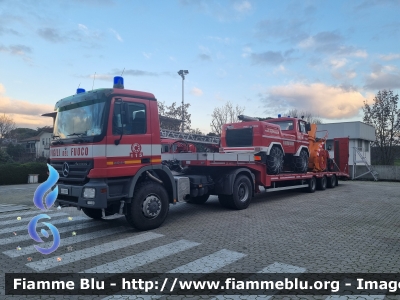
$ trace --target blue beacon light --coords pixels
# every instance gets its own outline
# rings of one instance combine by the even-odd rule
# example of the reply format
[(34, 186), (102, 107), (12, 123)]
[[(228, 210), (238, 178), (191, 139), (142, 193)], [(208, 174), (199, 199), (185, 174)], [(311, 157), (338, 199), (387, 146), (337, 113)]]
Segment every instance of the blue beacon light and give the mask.
[(85, 93), (85, 89), (81, 88), (78, 88), (76, 92), (76, 94)]
[(278, 114), (278, 118), (281, 118), (281, 114)]
[(115, 76), (114, 79), (114, 83), (113, 88), (118, 88), (123, 89), (124, 87), (124, 82), (123, 77), (119, 76)]

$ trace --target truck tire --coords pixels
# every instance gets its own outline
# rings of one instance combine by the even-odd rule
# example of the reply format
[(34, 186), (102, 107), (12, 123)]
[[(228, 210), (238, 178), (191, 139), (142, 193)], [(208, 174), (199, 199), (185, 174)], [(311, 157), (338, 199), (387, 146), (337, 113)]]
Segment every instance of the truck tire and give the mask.
[(313, 177), (312, 178), (308, 180), (308, 187), (305, 188), (305, 191), (309, 193), (314, 193), (316, 189), (317, 181), (316, 183), (316, 179), (317, 178)]
[(241, 175), (236, 178), (233, 188), (233, 195), (230, 196), (230, 200), (232, 208), (239, 210), (246, 209), (250, 204), (252, 197), (252, 184), (250, 180), (247, 176), (243, 175)]
[(126, 218), (127, 222), (133, 227), (139, 230), (148, 230), (158, 228), (166, 219), (169, 209), (169, 204), (168, 195), (165, 189), (161, 184), (151, 181), (145, 181), (136, 188), (132, 200), (132, 202), (127, 205)]
[(218, 195), (218, 199), (221, 205), (222, 206), (226, 208), (233, 208), (232, 205), (231, 196), (229, 195)]
[(337, 185), (336, 184), (337, 179), (335, 174), (333, 174), (329, 179), (328, 177), (327, 187), (329, 188), (333, 188)]
[[(98, 220), (102, 219), (102, 210), (100, 209), (86, 208), (82, 208), (82, 211), (89, 217), (93, 219)], [(112, 214), (110, 211), (109, 213), (106, 209), (105, 214), (107, 216), (108, 216)]]
[(206, 202), (209, 198), (210, 194), (206, 193), (208, 194), (201, 195), (203, 196), (193, 197), (188, 200), (189, 203), (198, 204), (202, 204), (206, 203)]
[(293, 172), (298, 173), (307, 173), (308, 167), (309, 157), (308, 152), (304, 149), (303, 148), (300, 152), (299, 156), (293, 156), (292, 161), (292, 168)]
[(325, 190), (327, 186), (327, 177), (325, 176), (322, 177), (317, 180), (317, 189), (320, 190)]
[(274, 146), (270, 149), (270, 154), (266, 156), (267, 168), (267, 174), (274, 175), (276, 175), (282, 172), (283, 168), (283, 152), (280, 147)]

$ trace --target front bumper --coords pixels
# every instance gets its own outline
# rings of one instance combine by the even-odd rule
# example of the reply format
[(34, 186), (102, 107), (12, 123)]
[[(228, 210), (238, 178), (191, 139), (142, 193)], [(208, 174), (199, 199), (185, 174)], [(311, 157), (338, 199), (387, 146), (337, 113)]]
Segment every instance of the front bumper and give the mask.
[[(83, 207), (99, 209), (107, 208), (107, 204), (108, 186), (104, 180), (92, 179), (86, 184), (82, 186), (71, 185), (65, 184), (58, 184), (58, 195), (57, 200), (60, 205), (64, 205), (78, 207)], [(91, 188), (95, 189), (95, 198), (84, 198), (83, 195), (84, 188)]]

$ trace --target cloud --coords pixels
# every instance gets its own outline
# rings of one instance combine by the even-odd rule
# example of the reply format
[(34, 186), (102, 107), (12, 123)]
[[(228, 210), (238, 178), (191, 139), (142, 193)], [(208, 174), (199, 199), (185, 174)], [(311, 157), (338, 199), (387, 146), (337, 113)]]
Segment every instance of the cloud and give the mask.
[(123, 76), (174, 76), (169, 72), (160, 72), (162, 73), (150, 72), (141, 70), (129, 69), (121, 70), (123, 69), (113, 69), (112, 71), (105, 74), (98, 74), (94, 75), (94, 74), (78, 76), (76, 77), (85, 78), (94, 78), (97, 80), (109, 81), (110, 82), (113, 80), (114, 76), (119, 76), (123, 73), (122, 77)]
[(272, 38), (296, 43), (308, 37), (303, 28), (307, 22), (303, 20), (293, 18), (291, 19), (270, 19), (264, 20), (258, 23), (257, 28), (256, 36), (261, 39), (270, 39)]
[(366, 76), (366, 83), (364, 87), (368, 89), (376, 90), (389, 89), (395, 89), (400, 88), (400, 70), (396, 67), (392, 66), (388, 66), (374, 65), (371, 73)]
[(304, 50), (315, 51), (313, 52), (328, 54), (344, 56), (350, 56), (362, 58), (366, 58), (368, 55), (366, 51), (353, 46), (344, 44), (344, 38), (341, 34), (336, 31), (324, 31), (316, 34), (308, 36), (298, 42), (298, 47)]
[[(262, 100), (267, 108), (265, 112), (273, 115), (291, 108), (301, 108), (321, 117), (329, 119), (339, 119), (352, 117), (357, 115), (363, 105), (364, 97), (356, 90), (338, 86), (331, 86), (320, 83), (307, 84), (299, 83), (296, 83), (283, 86), (276, 86), (269, 89), (267, 95), (262, 96)], [(282, 111), (276, 110), (277, 105)]]
[(343, 58), (335, 59), (336, 58), (332, 59), (331, 58), (330, 64), (333, 69), (337, 69), (341, 68), (345, 66), (347, 62), (347, 59)]
[(245, 58), (250, 56), (252, 52), (252, 49), (249, 47), (244, 47), (242, 50), (242, 57), (244, 57)]
[(152, 53), (146, 52), (142, 52), (143, 56), (148, 59), (150, 59), (152, 55)]
[(33, 50), (29, 47), (24, 45), (11, 45), (7, 47), (5, 46), (0, 45), (0, 52), (3, 52), (8, 53), (12, 55), (22, 56), (26, 56), (27, 53), (31, 53), (32, 51)]
[(268, 51), (260, 53), (253, 53), (252, 54), (251, 49), (246, 49), (242, 55), (244, 57), (250, 56), (251, 59), (254, 64), (260, 64), (279, 65), (283, 63), (283, 62), (291, 60), (291, 59), (290, 55), (295, 51), (294, 49), (290, 49), (283, 52), (279, 51)]
[(200, 89), (196, 87), (195, 87), (191, 90), (191, 94), (197, 96), (201, 96), (203, 95), (203, 91)]
[(210, 55), (206, 54), (199, 54), (198, 56), (201, 60), (206, 61), (210, 61), (212, 60)]
[(45, 104), (34, 104), (27, 101), (11, 99), (5, 95), (5, 90), (4, 86), (0, 82), (0, 113), (3, 114), (4, 113), (11, 116), (18, 127), (26, 127), (35, 128), (41, 126), (52, 126), (52, 119), (50, 118), (42, 117), (41, 114), (42, 114), (54, 111), (54, 106)]
[(232, 41), (232, 39), (227, 37), (224, 38), (216, 36), (208, 36), (208, 40), (209, 39), (225, 44), (230, 44)]
[(66, 38), (61, 36), (57, 29), (53, 28), (42, 28), (38, 30), (39, 37), (40, 36), (46, 40), (51, 42), (56, 43), (62, 42), (66, 40)]
[(250, 2), (248, 1), (243, 1), (239, 2), (235, 2), (233, 7), (234, 7), (235, 10), (241, 13), (247, 12), (251, 10), (252, 8), (252, 6)]
[(380, 58), (383, 60), (387, 61), (400, 59), (400, 53), (395, 54), (391, 53), (390, 54), (384, 55), (380, 55)]
[(252, 10), (252, 6), (250, 2), (245, 0), (243, 1), (238, 1), (234, 2), (230, 5), (228, 5), (224, 2), (211, 1), (203, 0), (179, 0), (179, 2), (183, 7), (192, 9), (198, 13), (202, 13), (210, 16), (216, 19), (221, 22), (237, 21), (240, 20)]
[(54, 43), (77, 42), (82, 44), (87, 47), (91, 48), (96, 47), (101, 47), (97, 44), (103, 37), (104, 33), (96, 30), (89, 29), (86, 25), (82, 24), (78, 24), (76, 28), (69, 30), (61, 30), (57, 28), (51, 28), (47, 27), (38, 29), (37, 32), (40, 37), (50, 42)]
[(119, 33), (112, 29), (109, 30), (114, 34), (114, 35), (118, 41), (123, 42), (123, 40), (119, 34)]

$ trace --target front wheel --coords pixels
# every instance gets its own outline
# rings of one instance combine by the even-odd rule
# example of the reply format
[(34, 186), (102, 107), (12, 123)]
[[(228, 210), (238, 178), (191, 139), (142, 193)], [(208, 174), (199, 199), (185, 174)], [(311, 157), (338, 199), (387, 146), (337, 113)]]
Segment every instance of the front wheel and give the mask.
[(299, 156), (293, 156), (292, 161), (292, 170), (296, 173), (307, 173), (308, 167), (309, 157), (308, 152), (304, 149), (303, 148), (300, 152)]
[(140, 184), (135, 190), (132, 201), (127, 207), (126, 215), (125, 215), (128, 222), (131, 226), (139, 230), (148, 230), (158, 228), (166, 219), (169, 209), (168, 195), (164, 187), (160, 184), (151, 181), (147, 181)]
[(267, 174), (274, 175), (276, 175), (282, 172), (283, 168), (283, 152), (280, 147), (276, 146), (273, 146), (270, 151), (269, 156), (268, 154), (266, 158), (267, 166)]

